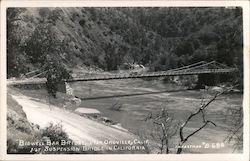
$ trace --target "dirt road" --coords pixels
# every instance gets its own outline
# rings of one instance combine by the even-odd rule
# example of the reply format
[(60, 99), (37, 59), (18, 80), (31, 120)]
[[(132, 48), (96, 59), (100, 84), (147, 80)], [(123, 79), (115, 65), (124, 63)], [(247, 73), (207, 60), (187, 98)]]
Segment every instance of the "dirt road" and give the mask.
[(87, 143), (85, 144), (92, 143), (97, 141), (112, 140), (110, 141), (121, 140), (130, 140), (135, 138), (135, 136), (128, 132), (123, 131), (117, 128), (111, 127), (80, 116), (74, 113), (65, 110), (58, 107), (42, 103), (38, 101), (33, 100), (29, 97), (22, 95), (11, 95), (22, 107), (27, 116), (28, 121), (38, 125), (42, 128), (48, 126), (49, 122), (56, 123), (60, 123), (63, 127), (63, 128), (68, 134), (71, 139), (75, 141), (81, 141)]

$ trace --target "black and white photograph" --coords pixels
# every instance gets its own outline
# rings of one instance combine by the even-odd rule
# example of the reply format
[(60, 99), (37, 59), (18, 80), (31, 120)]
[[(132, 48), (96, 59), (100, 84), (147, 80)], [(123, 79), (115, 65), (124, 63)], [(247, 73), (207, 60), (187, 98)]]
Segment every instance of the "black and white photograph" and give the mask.
[(109, 154), (156, 154), (165, 156), (169, 154), (244, 154), (244, 136), (250, 135), (243, 129), (250, 126), (243, 121), (250, 114), (244, 112), (244, 104), (246, 88), (244, 82), (244, 32), (243, 10), (242, 6), (220, 6), (112, 6), (38, 7), (7, 7), (5, 20), (6, 24), (6, 126), (6, 155), (26, 154), (30, 156), (48, 154), (66, 154), (77, 155), (92, 154), (96, 155)]

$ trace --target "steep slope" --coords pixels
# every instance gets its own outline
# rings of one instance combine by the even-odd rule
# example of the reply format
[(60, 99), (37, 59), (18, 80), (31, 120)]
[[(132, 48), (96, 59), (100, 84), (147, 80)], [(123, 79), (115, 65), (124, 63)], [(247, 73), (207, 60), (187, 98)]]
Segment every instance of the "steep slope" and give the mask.
[[(51, 24), (53, 32), (64, 48), (59, 55), (63, 63), (69, 68), (90, 67), (99, 68), (103, 70), (116, 70), (122, 67), (124, 63), (137, 63), (150, 67), (150, 70), (164, 70), (181, 66), (203, 60), (214, 60), (232, 66), (242, 66), (242, 21), (241, 8), (172, 8), (104, 8), (75, 8), (26, 8), (18, 12), (14, 16), (10, 13), (15, 13), (12, 8), (8, 10), (9, 23), (8, 32), (9, 47), (8, 54), (8, 76), (15, 76), (19, 73), (24, 73), (41, 66), (39, 63), (29, 61), (35, 55), (29, 55), (26, 50), (29, 46), (28, 41), (31, 37), (35, 37), (34, 33), (35, 29), (42, 25), (47, 23)], [(19, 17), (20, 20), (16, 21), (11, 20)], [(26, 62), (25, 66), (20, 62)]]

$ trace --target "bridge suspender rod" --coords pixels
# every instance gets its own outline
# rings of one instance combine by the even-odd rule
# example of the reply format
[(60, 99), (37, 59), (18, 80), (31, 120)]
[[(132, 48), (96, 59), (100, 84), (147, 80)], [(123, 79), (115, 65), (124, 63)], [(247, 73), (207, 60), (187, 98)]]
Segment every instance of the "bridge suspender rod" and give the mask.
[(35, 78), (45, 73), (46, 72), (48, 71), (44, 71), (34, 76), (30, 77), (31, 78)]
[[(43, 66), (39, 69), (37, 69), (24, 74), (26, 76), (28, 76), (32, 74), (43, 70), (43, 68), (46, 68)], [(34, 77), (33, 75), (32, 77)]]
[(177, 68), (168, 70), (169, 71), (173, 71), (187, 68), (198, 65), (198, 64), (202, 64), (207, 63), (205, 61), (202, 61), (189, 65)]
[(31, 74), (39, 71), (41, 69), (36, 69), (38, 70), (31, 71), (27, 73), (23, 74), (26, 76), (30, 75)]
[(190, 70), (191, 70), (195, 69), (206, 66), (215, 62), (216, 61), (213, 61), (211, 62), (197, 66), (189, 68), (187, 69)]
[(228, 68), (228, 66), (217, 62), (215, 62), (215, 65), (219, 66), (221, 68)]

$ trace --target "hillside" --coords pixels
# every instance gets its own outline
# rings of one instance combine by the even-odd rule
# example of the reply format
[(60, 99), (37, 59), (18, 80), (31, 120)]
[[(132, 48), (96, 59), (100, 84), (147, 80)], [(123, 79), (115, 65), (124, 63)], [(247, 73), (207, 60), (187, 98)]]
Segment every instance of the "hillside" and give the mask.
[(8, 77), (17, 77), (32, 70), (43, 67), (44, 64), (54, 57), (59, 63), (70, 69), (82, 68), (86, 69), (90, 67), (95, 69), (106, 70), (116, 70), (121, 68), (126, 63), (132, 63), (141, 64), (149, 68), (154, 71), (169, 69), (182, 66), (203, 60), (207, 61), (214, 60), (229, 66), (237, 66), (242, 70), (242, 8), (135, 8), (104, 8), (8, 8), (8, 32), (7, 30), (8, 39), (7, 55), (8, 61)]

